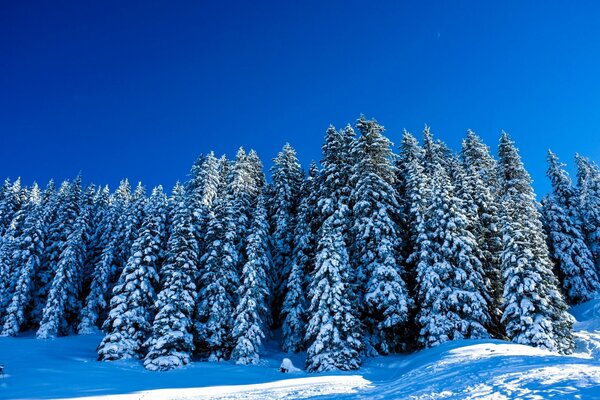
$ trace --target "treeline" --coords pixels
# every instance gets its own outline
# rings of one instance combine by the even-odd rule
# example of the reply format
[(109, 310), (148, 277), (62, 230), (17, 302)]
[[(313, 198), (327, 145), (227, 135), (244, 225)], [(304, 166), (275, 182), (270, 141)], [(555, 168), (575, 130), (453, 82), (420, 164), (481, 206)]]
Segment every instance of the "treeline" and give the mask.
[(218, 361), (231, 359), (241, 364), (258, 363), (263, 341), (280, 329), (284, 352), (307, 352), (306, 368), (310, 371), (357, 369), (365, 356), (407, 351), (456, 339), (495, 337), (569, 354), (574, 346), (567, 306), (591, 299), (599, 289), (600, 241), (600, 169), (592, 161), (577, 155), (577, 185), (573, 184), (555, 155), (548, 153), (548, 174), (554, 190), (538, 204), (518, 151), (506, 133), (502, 133), (496, 159), (476, 134), (469, 131), (457, 155), (425, 128), (421, 142), (405, 131), (397, 155), (378, 122), (361, 117), (353, 127), (327, 129), (320, 168), (313, 162), (305, 174), (292, 147), (286, 144), (274, 160), (268, 184), (258, 154), (240, 149), (233, 161), (210, 153), (197, 159), (185, 184), (177, 183), (169, 197), (159, 185), (148, 195), (140, 184), (133, 191), (126, 179), (112, 194), (107, 187), (83, 186), (80, 177), (56, 187), (51, 181), (44, 190), (5, 181), (0, 194), (0, 334), (7, 336), (33, 330), (40, 339), (102, 331), (105, 335), (98, 348), (98, 360), (137, 358), (150, 370), (166, 370), (188, 364), (192, 359)]

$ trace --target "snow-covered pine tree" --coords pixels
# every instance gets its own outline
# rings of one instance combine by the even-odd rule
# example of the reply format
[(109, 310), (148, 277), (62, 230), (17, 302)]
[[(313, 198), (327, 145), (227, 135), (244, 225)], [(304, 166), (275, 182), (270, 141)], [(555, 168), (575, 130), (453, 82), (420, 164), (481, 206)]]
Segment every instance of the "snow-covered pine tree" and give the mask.
[(381, 354), (406, 349), (405, 335), (410, 309), (413, 305), (403, 278), (404, 270), (400, 252), (401, 248), (398, 195), (394, 187), (396, 171), (392, 158), (391, 141), (383, 135), (384, 128), (373, 120), (366, 120), (363, 115), (356, 123), (361, 135), (354, 143), (352, 155), (355, 162), (352, 176), (353, 188), (351, 196), (354, 221), (352, 232), (353, 243), (351, 248), (352, 262), (357, 285), (358, 296), (363, 297), (362, 318), (365, 329), (365, 344), (368, 352), (376, 352)]
[(283, 341), (282, 342), (282, 349), (287, 352), (295, 353), (304, 350), (304, 339), (306, 324), (307, 301), (306, 296), (307, 279), (308, 275), (314, 268), (316, 245), (315, 241), (316, 231), (316, 215), (317, 193), (319, 173), (316, 164), (313, 160), (310, 167), (308, 178), (303, 182), (297, 214), (294, 226), (294, 239), (290, 271), (281, 312)]
[(19, 178), (12, 184), (8, 178), (4, 182), (3, 186), (0, 192), (0, 241), (9, 228), (9, 227), (18, 209), (20, 208), (22, 200), (21, 191), (21, 183)]
[(267, 278), (267, 272), (271, 267), (271, 260), (269, 248), (269, 230), (265, 200), (264, 196), (259, 196), (256, 204), (246, 250), (248, 261), (243, 266), (238, 293), (239, 301), (235, 310), (232, 337), (235, 344), (232, 353), (232, 358), (239, 364), (245, 365), (250, 364), (257, 364), (259, 360), (259, 350), (263, 340), (267, 336), (270, 319), (269, 305), (270, 295)]
[(167, 199), (160, 185), (154, 189), (146, 207), (145, 215), (139, 235), (133, 244), (130, 257), (117, 282), (113, 289), (108, 316), (103, 325), (103, 329), (106, 333), (98, 349), (98, 360), (113, 360), (129, 358), (142, 358), (144, 354), (144, 345), (152, 330), (152, 324), (156, 296), (155, 292), (158, 288), (159, 278), (157, 272), (163, 260), (167, 235)]
[(531, 179), (524, 167), (517, 149), (507, 134), (503, 132), (500, 141), (498, 156), (498, 175), (501, 200), (501, 213), (500, 222), (503, 241), (503, 249), (501, 257), (501, 265), (504, 284), (504, 297), (502, 321), (509, 339), (516, 343), (542, 347), (563, 353), (570, 353), (574, 346), (571, 329), (574, 319), (567, 313), (567, 306), (558, 286), (558, 282), (552, 271), (552, 266), (535, 195), (531, 186)]
[(397, 164), (398, 170), (398, 190), (400, 201), (400, 212), (402, 217), (404, 245), (403, 257), (406, 261), (406, 266), (408, 270), (407, 281), (409, 288), (414, 286), (414, 273), (420, 252), (418, 238), (424, 223), (424, 214), (429, 196), (429, 180), (423, 168), (424, 152), (417, 140), (411, 133), (404, 130)]
[(201, 260), (199, 292), (196, 311), (195, 328), (196, 335), (195, 339), (197, 352), (211, 361), (220, 361), (228, 358), (233, 346), (231, 331), (233, 324), (232, 317), (235, 309), (236, 291), (239, 286), (239, 276), (237, 270), (239, 259), (235, 220), (235, 213), (231, 196), (222, 193), (214, 201), (213, 208), (209, 213), (208, 227), (206, 236), (207, 244), (207, 249)]
[(542, 202), (542, 211), (544, 224), (548, 238), (551, 257), (555, 264), (559, 279), (569, 301), (574, 304), (592, 299), (600, 287), (592, 255), (585, 242), (581, 227), (579, 210), (577, 208), (577, 196), (567, 172), (563, 169), (564, 164), (560, 163), (557, 156), (548, 150), (548, 166), (547, 175), (551, 180), (553, 191), (551, 196), (546, 196)]
[(59, 211), (64, 204), (64, 200), (70, 185), (61, 184), (61, 189), (57, 191), (53, 180), (50, 180), (47, 185), (42, 195), (42, 204), (41, 217), (45, 228), (44, 237), (44, 250), (41, 255), (39, 268), (34, 278), (33, 285), (32, 300), (30, 305), (29, 316), (26, 327), (31, 329), (39, 327), (45, 302), (50, 285), (50, 282), (54, 273), (53, 268), (56, 264), (55, 256), (57, 257), (56, 251), (52, 251), (51, 243), (57, 243), (59, 231), (51, 228), (55, 225)]
[(193, 336), (192, 332), (194, 307), (196, 300), (197, 290), (196, 281), (198, 272), (197, 267), (198, 252), (194, 232), (192, 214), (184, 188), (179, 182), (173, 190), (172, 201), (171, 227), (170, 236), (168, 240), (166, 258), (160, 272), (162, 290), (160, 291), (156, 304), (157, 313), (152, 326), (152, 334), (146, 345), (148, 352), (144, 360), (145, 368), (153, 371), (173, 369), (188, 364), (191, 359), (191, 355), (194, 350)]
[(190, 178), (186, 190), (189, 196), (192, 209), (195, 233), (196, 238), (198, 245), (199, 256), (204, 255), (206, 244), (204, 238), (207, 227), (208, 211), (217, 195), (220, 177), (218, 169), (218, 160), (212, 151), (208, 155), (199, 157), (196, 162), (192, 167), (190, 174)]
[(482, 338), (488, 336), (485, 326), (489, 323), (488, 302), (481, 261), (477, 257), (477, 244), (472, 234), (468, 229), (468, 220), (464, 213), (462, 200), (455, 196), (454, 188), (443, 166), (438, 164), (433, 172), (430, 202), (424, 216), (425, 221), (423, 231), (419, 237), (420, 255), (417, 267), (417, 298), (420, 309), (417, 318), (421, 329), (419, 339), (421, 345), (429, 347), (451, 340), (469, 338)]
[(502, 327), (500, 322), (501, 316), (501, 304), (503, 289), (500, 268), (500, 256), (502, 249), (502, 240), (499, 228), (499, 219), (500, 207), (497, 192), (496, 162), (491, 155), (489, 148), (473, 131), (468, 129), (466, 138), (462, 142), (461, 158), (464, 174), (461, 180), (463, 200), (467, 201), (474, 207), (475, 217), (472, 231), (476, 238), (481, 254), (481, 258), (485, 274), (487, 292), (491, 298), (490, 311), (491, 322), (490, 331), (494, 336), (503, 337)]
[(274, 300), (275, 324), (280, 320), (280, 309), (284, 299), (291, 263), (295, 217), (303, 178), (300, 165), (295, 151), (288, 142), (274, 159), (274, 163), (271, 169), (272, 177), (272, 197), (271, 201), (272, 229), (271, 240), (272, 244), (273, 266), (275, 277)]
[(600, 273), (600, 168), (594, 163), (587, 158), (577, 155), (576, 158), (580, 213), (582, 220), (582, 225), (587, 244), (594, 257), (597, 272)]
[(78, 328), (78, 334), (89, 334), (95, 332), (105, 319), (111, 292), (115, 282), (119, 277), (128, 258), (131, 247), (143, 218), (143, 210), (146, 201), (144, 188), (139, 183), (134, 194), (131, 193), (131, 186), (126, 178), (121, 183), (112, 197), (109, 208), (101, 225), (104, 227), (104, 234), (101, 239), (105, 244), (94, 270), (89, 292), (85, 301), (85, 306), (81, 313), (81, 318)]
[[(89, 217), (89, 208), (81, 208), (81, 180), (79, 176), (70, 187), (67, 210), (60, 216), (69, 216), (63, 223), (63, 228), (68, 234), (54, 270), (54, 274), (43, 311), (39, 329), (37, 331), (36, 336), (41, 339), (46, 339), (70, 333), (71, 325), (75, 322), (80, 310), (81, 274), (86, 254), (85, 244), (87, 235), (89, 235), (88, 221)], [(75, 218), (71, 226), (69, 218)]]
[(14, 267), (14, 286), (7, 304), (6, 313), (1, 332), (1, 336), (14, 336), (20, 331), (21, 327), (26, 321), (26, 313), (31, 299), (34, 278), (38, 271), (44, 247), (45, 225), (44, 226), (42, 196), (38, 186), (34, 183), (30, 191), (30, 195), (26, 204), (19, 212), (24, 214), (23, 226), (19, 236), (15, 238), (13, 254), (12, 258)]
[(309, 287), (310, 307), (308, 311), (309, 321), (307, 326), (305, 340), (308, 346), (306, 365), (308, 371), (319, 372), (333, 370), (347, 370), (358, 369), (361, 363), (360, 353), (362, 349), (360, 329), (360, 322), (353, 309), (351, 287), (352, 278), (348, 254), (344, 238), (344, 233), (346, 222), (344, 211), (345, 206), (341, 206), (325, 221), (321, 229), (316, 258), (316, 263)]

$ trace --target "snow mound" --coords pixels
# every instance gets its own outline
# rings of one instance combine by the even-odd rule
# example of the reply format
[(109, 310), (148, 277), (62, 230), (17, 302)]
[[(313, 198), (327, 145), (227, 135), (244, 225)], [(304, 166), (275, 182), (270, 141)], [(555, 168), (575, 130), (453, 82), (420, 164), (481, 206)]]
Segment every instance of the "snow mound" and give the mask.
[(283, 380), (260, 384), (204, 387), (198, 388), (159, 389), (128, 394), (95, 396), (90, 396), (78, 398), (72, 398), (68, 400), (136, 400), (141, 399), (150, 400), (227, 400), (246, 399), (250, 400), (279, 399), (303, 399), (311, 397), (334, 394), (336, 395), (354, 393), (359, 389), (366, 389), (372, 383), (357, 375), (347, 376), (323, 376)]

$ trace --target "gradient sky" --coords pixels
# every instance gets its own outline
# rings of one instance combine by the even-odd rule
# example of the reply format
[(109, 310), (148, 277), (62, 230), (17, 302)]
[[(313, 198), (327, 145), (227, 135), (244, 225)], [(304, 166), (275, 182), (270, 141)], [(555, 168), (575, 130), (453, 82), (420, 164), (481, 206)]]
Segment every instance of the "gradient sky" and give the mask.
[(386, 126), (388, 136), (398, 145), (404, 127), (419, 137), (426, 122), (435, 134), (457, 150), (468, 127), (476, 131), (495, 152), (501, 128), (509, 132), (518, 145), (539, 193), (547, 191), (545, 155), (549, 147), (570, 165), (576, 151), (600, 161), (600, 6), (598, 1), (364, 1), (18, 1), (0, 0), (0, 176), (21, 177), (25, 182), (69, 179), (82, 170), (85, 180), (115, 186), (123, 176), (151, 187), (160, 183), (170, 189), (177, 179), (184, 180), (197, 154), (213, 151), (233, 155), (239, 146), (256, 149), (267, 166), (284, 143), (289, 141), (297, 150), (303, 164), (320, 157), (320, 148), (328, 123), (341, 127), (363, 113)]

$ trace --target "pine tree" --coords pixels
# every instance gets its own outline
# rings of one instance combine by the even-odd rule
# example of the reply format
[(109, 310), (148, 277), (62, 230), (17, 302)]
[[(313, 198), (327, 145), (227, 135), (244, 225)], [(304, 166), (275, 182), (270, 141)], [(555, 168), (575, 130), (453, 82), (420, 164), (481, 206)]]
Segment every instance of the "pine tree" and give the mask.
[(499, 147), (498, 175), (501, 198), (501, 229), (503, 240), (503, 249), (501, 259), (501, 265), (504, 284), (503, 322), (508, 338), (516, 343), (538, 346), (563, 353), (571, 352), (574, 345), (571, 331), (573, 319), (567, 312), (567, 306), (560, 292), (557, 281), (552, 271), (552, 266), (536, 200), (531, 184), (531, 179), (524, 167), (517, 150), (507, 134), (503, 132)]
[(210, 361), (220, 361), (228, 358), (233, 346), (231, 331), (233, 324), (232, 316), (234, 311), (236, 291), (239, 286), (239, 276), (237, 270), (239, 259), (239, 253), (237, 247), (236, 227), (234, 218), (236, 214), (231, 197), (225, 195), (217, 197), (209, 216), (207, 235), (207, 250), (201, 259), (200, 284), (196, 313), (196, 346), (198, 353), (208, 357)]
[(414, 270), (418, 261), (420, 250), (418, 240), (420, 230), (424, 225), (424, 215), (429, 195), (429, 180), (425, 173), (423, 165), (423, 150), (414, 136), (408, 132), (404, 130), (398, 162), (398, 191), (400, 199), (400, 212), (402, 217), (404, 242), (403, 255), (409, 272), (407, 275), (409, 287), (414, 287)]
[(562, 286), (570, 302), (575, 304), (590, 300), (598, 290), (599, 283), (594, 264), (593, 257), (586, 244), (581, 229), (581, 220), (577, 205), (577, 196), (566, 171), (555, 155), (549, 150), (548, 155), (548, 169), (547, 174), (552, 183), (553, 191), (552, 196), (545, 197), (542, 202), (542, 210), (551, 256), (555, 263)]
[(595, 261), (597, 271), (600, 272), (600, 168), (588, 159), (577, 154), (576, 159), (579, 196), (579, 207), (582, 220), (582, 226), (588, 247), (592, 253)]
[(115, 192), (109, 208), (102, 223), (104, 229), (104, 235), (101, 240), (105, 245), (94, 269), (89, 292), (85, 301), (85, 306), (81, 313), (81, 320), (78, 326), (78, 334), (89, 334), (95, 332), (105, 319), (110, 294), (117, 278), (119, 277), (126, 262), (143, 218), (143, 210), (146, 201), (144, 188), (139, 184), (132, 196), (130, 184), (127, 180), (123, 180)]
[(364, 298), (363, 320), (366, 328), (366, 345), (379, 353), (385, 354), (403, 348), (403, 341), (410, 310), (413, 304), (402, 276), (404, 271), (400, 255), (401, 243), (398, 209), (398, 195), (394, 187), (396, 172), (392, 159), (391, 143), (382, 133), (384, 128), (374, 120), (368, 121), (362, 116), (356, 124), (362, 134), (352, 147), (352, 155), (356, 162), (353, 169), (352, 180), (354, 184), (351, 196), (353, 207), (354, 224), (352, 228), (353, 245), (351, 253), (358, 285), (359, 295)]
[(470, 230), (475, 236), (481, 255), (486, 283), (486, 290), (491, 299), (490, 309), (491, 325), (489, 329), (497, 336), (502, 337), (501, 316), (501, 304), (503, 287), (500, 269), (500, 256), (502, 249), (502, 240), (499, 228), (499, 220), (500, 206), (497, 191), (496, 162), (491, 155), (489, 149), (473, 131), (468, 130), (466, 137), (463, 141), (461, 155), (463, 171), (463, 176), (460, 183), (461, 187), (460, 197), (468, 203), (467, 209), (473, 209), (473, 220)]
[(257, 364), (259, 360), (259, 350), (263, 340), (267, 336), (270, 319), (268, 306), (269, 298), (269, 289), (267, 283), (267, 272), (271, 267), (268, 239), (269, 230), (267, 220), (267, 215), (264, 196), (258, 198), (256, 206), (246, 252), (248, 259), (242, 270), (240, 286), (238, 293), (239, 302), (235, 311), (232, 335), (235, 346), (232, 352), (232, 358), (236, 360), (236, 364)]
[(468, 228), (468, 220), (463, 210), (463, 202), (455, 195), (453, 186), (445, 170), (439, 163), (432, 177), (432, 191), (429, 205), (424, 216), (425, 221), (423, 232), (419, 237), (420, 253), (417, 269), (417, 293), (420, 309), (417, 319), (421, 329), (419, 339), (420, 344), (429, 347), (451, 340), (469, 338), (481, 338), (489, 336), (484, 326), (489, 323), (488, 302), (481, 261), (476, 256), (477, 243)]
[(27, 308), (31, 300), (34, 278), (38, 272), (44, 248), (45, 227), (43, 218), (42, 197), (38, 186), (34, 183), (26, 206), (21, 211), (24, 215), (24, 219), (22, 231), (16, 239), (12, 258), (15, 267), (14, 274), (15, 283), (6, 310), (6, 314), (1, 332), (2, 336), (14, 336), (20, 331), (21, 327), (26, 321)]
[(297, 215), (294, 225), (294, 240), (290, 271), (281, 312), (283, 341), (282, 342), (282, 350), (294, 353), (304, 350), (304, 339), (306, 324), (307, 301), (306, 296), (307, 276), (314, 269), (316, 245), (315, 241), (316, 231), (316, 207), (317, 199), (315, 195), (318, 187), (318, 171), (314, 161), (311, 166), (308, 178), (303, 183)]
[(144, 354), (144, 345), (152, 330), (152, 321), (156, 297), (155, 292), (158, 286), (159, 280), (157, 272), (162, 262), (165, 250), (167, 214), (167, 199), (160, 186), (154, 189), (148, 203), (140, 234), (134, 242), (128, 262), (123, 270), (117, 284), (113, 287), (108, 316), (103, 325), (103, 329), (106, 333), (98, 349), (98, 359), (103, 360), (114, 360), (128, 358), (141, 358)]
[(325, 222), (322, 228), (317, 252), (315, 269), (309, 287), (310, 307), (308, 311), (309, 319), (307, 327), (305, 340), (308, 346), (306, 365), (307, 370), (319, 372), (333, 370), (350, 370), (359, 368), (361, 363), (360, 352), (362, 348), (359, 321), (355, 314), (351, 300), (350, 287), (352, 280), (347, 249), (344, 240), (345, 219), (342, 208), (333, 213)]
[(177, 184), (173, 190), (172, 203), (171, 232), (167, 246), (166, 260), (160, 272), (162, 289), (158, 295), (156, 305), (157, 313), (152, 326), (152, 335), (146, 344), (148, 351), (144, 361), (145, 368), (151, 370), (167, 370), (179, 367), (189, 363), (194, 349), (192, 329), (192, 321), (197, 292), (196, 282), (197, 276), (197, 244), (195, 240), (192, 215), (183, 185)]
[[(78, 215), (68, 235), (64, 248), (59, 257), (55, 270), (55, 274), (52, 280), (39, 328), (36, 334), (39, 339), (46, 339), (69, 333), (71, 326), (75, 321), (80, 309), (81, 273), (86, 250), (84, 245), (88, 231), (88, 213), (75, 211), (79, 206), (78, 202), (72, 200), (73, 212)], [(71, 193), (81, 192), (80, 185), (76, 182)], [(72, 196), (78, 199), (78, 194)]]
[[(294, 217), (298, 205), (301, 186), (303, 178), (295, 150), (287, 143), (273, 161), (274, 165), (271, 169), (273, 183), (272, 211), (272, 222), (273, 230), (271, 235), (273, 259), (273, 266), (276, 277), (275, 300), (275, 313), (279, 314), (285, 293), (288, 277), (290, 272), (293, 241), (294, 223)], [(276, 323), (279, 318), (276, 314)]]

